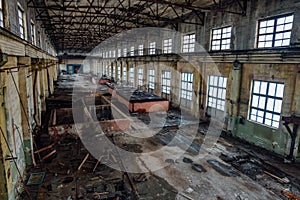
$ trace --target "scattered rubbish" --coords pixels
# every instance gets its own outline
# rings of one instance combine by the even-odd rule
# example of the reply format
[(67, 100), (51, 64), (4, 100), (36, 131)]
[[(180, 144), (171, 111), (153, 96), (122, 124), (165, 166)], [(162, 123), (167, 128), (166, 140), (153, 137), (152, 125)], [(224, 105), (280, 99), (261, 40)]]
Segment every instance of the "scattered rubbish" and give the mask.
[(188, 187), (185, 191), (188, 193), (192, 193), (194, 190), (193, 189), (189, 187), (189, 189)]
[(193, 163), (193, 160), (189, 158), (185, 157), (183, 159), (184, 164), (185, 163)]
[(239, 176), (239, 173), (235, 171), (229, 166), (219, 162), (220, 161), (214, 160), (208, 160), (207, 162), (217, 171), (221, 174), (225, 176), (230, 176), (234, 177)]
[(48, 146), (47, 146), (40, 149), (34, 152), (36, 155), (36, 153), (40, 153), (46, 150), (53, 148), (53, 144)]
[(63, 181), (62, 183), (68, 184), (69, 183), (73, 182), (74, 178), (72, 177), (66, 177)]
[(44, 160), (48, 158), (57, 152), (55, 151), (57, 150), (53, 150), (53, 151), (42, 158), (42, 160)]
[(284, 190), (281, 190), (281, 193), (286, 197), (290, 199), (288, 200), (300, 200), (300, 197), (296, 197), (292, 192), (286, 189), (282, 189)]
[(179, 195), (186, 198), (186, 199), (193, 200), (194, 200), (194, 199), (190, 197), (183, 193), (178, 193), (178, 195)]
[(43, 183), (46, 173), (47, 172), (37, 172), (35, 173), (31, 173), (26, 184), (28, 186), (37, 185), (41, 185)]
[(88, 158), (89, 156), (89, 152), (85, 157), (82, 162), (79, 166), (78, 169), (79, 172), (80, 170)]
[(145, 174), (141, 174), (139, 175), (133, 176), (134, 181), (137, 182), (143, 182), (147, 180), (147, 178)]
[(288, 178), (284, 177), (285, 178), (281, 178), (269, 172), (265, 171), (264, 172), (264, 173), (274, 178), (283, 183), (287, 183), (286, 184), (290, 182)]
[(101, 161), (103, 157), (102, 155), (98, 160), (96, 164), (93, 169), (93, 171), (94, 173), (97, 167)]
[(198, 172), (206, 172), (206, 171), (202, 165), (195, 163), (192, 164), (192, 169), (193, 169)]

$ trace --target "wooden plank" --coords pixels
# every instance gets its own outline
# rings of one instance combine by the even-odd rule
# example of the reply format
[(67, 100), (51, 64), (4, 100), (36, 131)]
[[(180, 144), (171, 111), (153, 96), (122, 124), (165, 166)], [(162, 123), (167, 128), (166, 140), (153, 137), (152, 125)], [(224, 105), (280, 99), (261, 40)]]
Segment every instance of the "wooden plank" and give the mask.
[(33, 153), (39, 153), (44, 151), (48, 149), (50, 149), (54, 146), (53, 145), (52, 143), (51, 145), (47, 146), (36, 151)]
[(89, 152), (85, 157), (81, 164), (79, 165), (78, 170), (79, 171), (82, 167), (88, 158), (89, 156)]
[(55, 151), (57, 150), (53, 150), (52, 152), (42, 158), (42, 160), (44, 160), (48, 158), (57, 152)]

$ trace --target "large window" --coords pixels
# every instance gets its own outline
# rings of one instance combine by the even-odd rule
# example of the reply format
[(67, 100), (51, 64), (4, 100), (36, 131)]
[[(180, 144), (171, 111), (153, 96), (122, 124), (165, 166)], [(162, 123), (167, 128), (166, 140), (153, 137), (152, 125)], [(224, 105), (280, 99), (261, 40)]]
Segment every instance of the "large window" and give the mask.
[(134, 47), (133, 45), (130, 49), (130, 56), (134, 56)]
[(169, 94), (170, 94), (171, 77), (171, 72), (167, 70), (163, 70), (162, 73), (162, 93)]
[(184, 36), (183, 37), (183, 41), (182, 52), (185, 53), (190, 52), (194, 52), (195, 48), (195, 34), (189, 34)]
[(149, 76), (148, 83), (149, 89), (150, 89), (154, 90), (155, 86), (155, 70), (153, 69), (149, 69)]
[(135, 68), (131, 67), (129, 69), (129, 83), (132, 85), (134, 85), (134, 69)]
[(2, 0), (0, 0), (0, 27), (4, 27), (4, 20), (3, 11), (3, 7)]
[(144, 47), (143, 45), (139, 45), (138, 48), (138, 55), (142, 56), (143, 55), (143, 51)]
[(192, 100), (193, 81), (193, 74), (191, 73), (182, 73), (181, 76), (181, 98), (187, 99), (188, 100)]
[(125, 47), (123, 50), (123, 56), (126, 57), (127, 55), (127, 49)]
[(105, 74), (108, 78), (109, 76), (109, 70), (108, 67), (109, 69), (108, 65), (105, 65)]
[(19, 27), (20, 37), (23, 39), (25, 39), (25, 22), (24, 18), (25, 18), (23, 9), (20, 7), (18, 7), (18, 15)]
[(118, 65), (117, 72), (118, 78), (117, 76), (119, 82), (121, 78), (121, 67), (119, 66)]
[(121, 49), (118, 49), (118, 57), (121, 57), (122, 56), (121, 51)]
[(31, 21), (30, 27), (31, 39), (32, 44), (36, 45), (35, 29), (35, 26), (33, 22)]
[(110, 65), (106, 66), (108, 67), (108, 77), (111, 77), (112, 75), (112, 70)]
[(250, 106), (249, 119), (253, 121), (273, 127), (278, 128), (280, 123), (280, 119), (284, 90), (284, 84), (282, 83), (271, 82), (255, 80), (253, 81), (251, 101)]
[[(226, 77), (216, 76), (209, 76), (208, 79), (208, 104), (207, 102), (208, 107), (213, 109), (216, 111), (215, 109), (222, 111), (225, 111), (226, 92), (227, 83), (227, 79)], [(212, 112), (209, 114), (213, 114)]]
[(187, 73), (183, 72), (185, 73), (181, 73), (181, 82), (180, 95), (181, 99), (180, 104), (185, 107), (191, 107), (192, 98), (193, 90), (193, 73)]
[(123, 66), (122, 77), (122, 79), (125, 83), (127, 80), (127, 70), (125, 66)]
[(138, 86), (142, 86), (143, 84), (143, 68), (139, 68), (138, 71)]
[(39, 30), (37, 33), (38, 45), (41, 49), (42, 45), (42, 42), (41, 44), (42, 39), (41, 41), (41, 34)]
[(155, 42), (151, 42), (149, 45), (149, 54), (151, 55), (155, 54), (155, 50), (156, 46), (155, 48), (156, 44)]
[(221, 28), (212, 30), (212, 36), (211, 49), (214, 50), (223, 50), (230, 49), (231, 39), (231, 32), (232, 28), (230, 27), (225, 27)]
[(257, 43), (258, 48), (273, 47), (287, 46), (290, 45), (291, 33), (293, 25), (294, 14), (290, 14), (290, 15), (281, 16), (265, 19), (259, 21), (258, 40), (258, 45)]
[(167, 39), (163, 40), (163, 53), (171, 53), (172, 51), (172, 39)]

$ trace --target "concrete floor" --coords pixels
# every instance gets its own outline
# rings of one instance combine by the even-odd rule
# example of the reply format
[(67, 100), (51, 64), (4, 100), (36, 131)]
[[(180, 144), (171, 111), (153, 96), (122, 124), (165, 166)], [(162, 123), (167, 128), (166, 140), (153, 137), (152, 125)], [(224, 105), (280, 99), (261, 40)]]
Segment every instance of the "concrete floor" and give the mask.
[[(102, 148), (97, 138), (106, 137), (116, 146), (135, 155), (130, 157), (119, 151), (96, 156), (89, 152), (91, 148), (82, 137), (71, 135), (66, 135), (49, 139), (44, 145), (54, 143), (53, 148), (43, 152), (41, 157), (55, 149), (56, 153), (41, 163), (35, 168), (28, 168), (28, 173), (46, 171), (46, 177), (41, 185), (28, 187), (33, 199), (120, 199), (145, 199), (149, 200), (160, 199), (176, 199), (180, 200), (191, 199), (199, 200), (204, 199), (244, 200), (281, 199), (292, 199), (291, 196), (300, 197), (300, 180), (299, 163), (292, 164), (284, 163), (282, 159), (268, 152), (239, 140), (223, 133), (215, 145), (210, 148), (201, 150), (205, 155), (197, 153), (205, 139), (208, 125), (204, 123), (199, 124), (187, 117), (180, 127), (174, 126), (174, 117), (172, 123), (149, 122), (146, 114), (133, 113), (127, 116), (131, 119), (131, 126), (129, 130), (121, 131), (107, 131), (103, 134), (95, 133), (90, 140), (94, 143), (93, 149)], [(183, 145), (165, 145), (170, 138), (191, 145), (188, 149)], [(171, 110), (167, 113), (160, 113), (149, 117), (153, 120), (159, 115), (176, 117), (176, 111)], [(192, 164), (199, 164), (201, 172), (192, 169)], [(82, 167), (78, 169), (88, 153), (89, 155)], [(117, 170), (118, 168), (127, 169), (128, 173)], [(95, 168), (97, 161), (101, 156), (101, 161)], [(288, 194), (282, 190), (289, 190)], [(86, 86), (93, 88), (85, 82)]]

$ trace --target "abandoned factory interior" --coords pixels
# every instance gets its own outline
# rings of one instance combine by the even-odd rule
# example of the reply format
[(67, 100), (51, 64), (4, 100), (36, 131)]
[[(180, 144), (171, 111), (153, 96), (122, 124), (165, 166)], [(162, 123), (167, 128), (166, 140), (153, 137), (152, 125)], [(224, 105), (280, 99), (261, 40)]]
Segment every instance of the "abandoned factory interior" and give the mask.
[(300, 0), (0, 0), (0, 200), (278, 200), (300, 200)]

